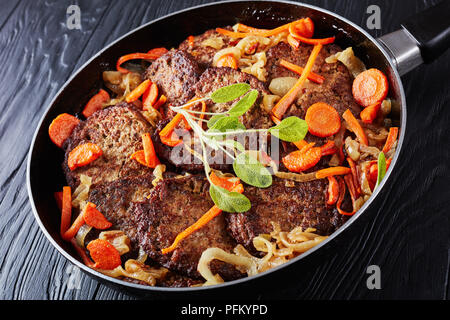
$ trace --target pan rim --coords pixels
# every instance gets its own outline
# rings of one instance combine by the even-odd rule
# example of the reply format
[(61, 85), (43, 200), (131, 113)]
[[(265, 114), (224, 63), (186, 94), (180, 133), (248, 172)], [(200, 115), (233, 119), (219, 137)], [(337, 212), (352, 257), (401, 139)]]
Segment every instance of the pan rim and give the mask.
[[(47, 106), (35, 130), (30, 146), (27, 157), (27, 168), (26, 177), (28, 197), (30, 202), (34, 217), (38, 224), (40, 229), (53, 246), (68, 260), (87, 273), (106, 282), (111, 282), (117, 285), (140, 291), (153, 292), (181, 293), (196, 292), (214, 289), (218, 290), (227, 287), (258, 279), (306, 258), (325, 246), (349, 227), (371, 204), (381, 191), (389, 179), (396, 165), (400, 152), (401, 152), (406, 130), (406, 100), (403, 85), (399, 74), (386, 50), (367, 32), (361, 27), (342, 16), (323, 8), (308, 4), (283, 0), (256, 0), (251, 1), (237, 0), (228, 0), (224, 1), (214, 2), (198, 5), (173, 12), (143, 24), (128, 32), (121, 36), (104, 47), (77, 69), (61, 87)], [(248, 3), (255, 2), (288, 4), (306, 8), (330, 15), (351, 26), (361, 33), (374, 44), (383, 55), (391, 68), (395, 77), (395, 80), (399, 87), (401, 102), (401, 116), (400, 123), (401, 127), (397, 150), (392, 161), (390, 168), (386, 174), (380, 185), (365, 204), (345, 223), (325, 240), (311, 249), (299, 256), (290, 260), (283, 264), (253, 276), (250, 276), (216, 285), (203, 287), (190, 287), (172, 288), (142, 285), (128, 282), (107, 276), (88, 267), (70, 254), (56, 242), (45, 227), (39, 216), (35, 205), (31, 187), (31, 160), (37, 136), (47, 115), (59, 96), (78, 74), (95, 59), (108, 49), (123, 39), (136, 32), (161, 20), (166, 19), (184, 12), (193, 11), (205, 7), (221, 5), (228, 3), (239, 3), (237, 2)]]

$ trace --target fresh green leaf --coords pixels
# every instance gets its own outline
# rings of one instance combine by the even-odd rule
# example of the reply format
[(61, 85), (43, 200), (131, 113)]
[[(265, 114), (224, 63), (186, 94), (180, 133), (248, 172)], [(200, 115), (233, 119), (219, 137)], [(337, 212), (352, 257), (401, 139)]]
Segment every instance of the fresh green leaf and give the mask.
[(239, 178), (247, 184), (261, 188), (269, 187), (272, 183), (272, 178), (271, 174), (267, 168), (266, 168), (259, 162), (253, 157), (252, 157), (247, 153), (243, 152), (238, 155), (233, 163), (233, 167), (234, 171)]
[(252, 90), (235, 104), (228, 112), (231, 115), (236, 116), (240, 116), (247, 112), (253, 105), (258, 97), (258, 91), (256, 90)]
[(237, 212), (245, 212), (251, 209), (251, 205), (250, 200), (242, 194), (237, 192), (231, 192), (221, 187), (211, 184), (209, 189), (210, 195), (214, 203), (223, 211), (232, 213)]
[(213, 127), (216, 122), (220, 119), (226, 117), (228, 117), (224, 114), (217, 114), (219, 115), (215, 115), (210, 118), (207, 123), (208, 128), (209, 128)]
[(244, 130), (246, 129), (244, 125), (240, 122), (237, 116), (228, 116), (218, 119), (210, 129), (210, 131), (216, 131), (225, 132), (228, 130)]
[(295, 116), (291, 116), (283, 120), (277, 125), (269, 129), (269, 132), (277, 137), (281, 140), (289, 142), (293, 142), (304, 139), (308, 131), (308, 127), (306, 121)]
[(224, 103), (232, 101), (246, 93), (250, 90), (250, 85), (246, 83), (236, 83), (238, 84), (233, 84), (228, 86), (222, 87), (218, 89), (211, 94), (211, 98), (214, 103)]
[(377, 168), (378, 166), (378, 171), (377, 182), (375, 188), (380, 184), (386, 173), (386, 160), (385, 156), (383, 152), (380, 152), (378, 157)]

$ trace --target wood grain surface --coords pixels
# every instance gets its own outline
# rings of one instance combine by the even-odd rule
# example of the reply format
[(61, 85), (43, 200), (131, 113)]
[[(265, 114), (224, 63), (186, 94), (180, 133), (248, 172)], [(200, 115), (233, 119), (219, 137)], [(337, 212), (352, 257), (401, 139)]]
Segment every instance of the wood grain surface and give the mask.
[[(107, 1), (74, 0), (20, 1), (0, 0), (0, 60), (2, 64), (2, 76), (0, 80), (0, 229), (0, 299), (136, 299), (140, 297), (107, 286), (80, 272), (52, 247), (34, 220), (26, 189), (26, 160), (33, 133), (47, 105), (66, 80), (87, 60), (106, 45), (139, 25), (172, 12), (211, 1), (188, 0), (132, 1), (127, 0)], [(449, 223), (450, 190), (448, 185), (450, 181), (450, 51), (433, 63), (421, 66), (403, 78), (408, 105), (408, 121), (403, 151), (390, 183), (371, 209), (347, 230), (333, 246), (326, 258), (307, 270), (293, 267), (288, 278), (280, 282), (276, 290), (267, 290), (260, 284), (246, 290), (245, 296), (264, 299), (448, 299), (449, 295), (450, 232)], [(317, 1), (303, 1), (335, 12), (365, 28), (368, 15), (366, 11), (368, 5), (375, 4), (381, 8), (381, 30), (367, 30), (375, 37), (398, 29), (401, 20), (434, 4), (439, 1), (409, 0), (401, 1), (349, 0), (341, 1), (321, 0)], [(72, 3), (81, 7), (82, 30), (69, 30), (66, 26), (66, 9)], [(366, 285), (368, 265), (379, 265), (381, 270), (382, 288), (378, 290), (369, 290)], [(208, 298), (230, 297), (224, 290), (208, 294)], [(151, 299), (163, 298), (156, 294), (145, 297)], [(192, 296), (178, 294), (177, 298), (187, 298)]]

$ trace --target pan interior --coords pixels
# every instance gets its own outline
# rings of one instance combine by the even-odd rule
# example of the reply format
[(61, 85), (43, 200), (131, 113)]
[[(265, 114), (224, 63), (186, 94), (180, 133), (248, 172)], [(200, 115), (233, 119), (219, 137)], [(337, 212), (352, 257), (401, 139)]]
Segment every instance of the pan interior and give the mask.
[(315, 22), (315, 39), (335, 35), (337, 44), (344, 48), (352, 46), (357, 56), (362, 59), (367, 66), (378, 68), (388, 75), (390, 82), (390, 97), (397, 103), (393, 120), (399, 125), (401, 120), (401, 86), (398, 82), (395, 73), (385, 56), (374, 43), (355, 27), (332, 14), (298, 4), (269, 1), (243, 1), (237, 2), (217, 3), (179, 12), (143, 26), (123, 37), (105, 49), (86, 64), (66, 83), (50, 105), (36, 132), (34, 142), (30, 149), (29, 170), (28, 175), (31, 200), (34, 204), (37, 218), (59, 250), (69, 252), (71, 256), (78, 260), (77, 256), (68, 243), (62, 240), (59, 235), (59, 213), (54, 201), (53, 192), (61, 190), (65, 182), (61, 165), (64, 156), (60, 149), (53, 145), (48, 136), (48, 128), (51, 122), (58, 114), (66, 112), (72, 114), (81, 112), (83, 106), (88, 100), (101, 86), (103, 70), (113, 70), (118, 57), (131, 52), (145, 52), (155, 47), (175, 47), (188, 36), (202, 33), (208, 29), (234, 24), (238, 22), (261, 28), (273, 28), (296, 19), (308, 16)]

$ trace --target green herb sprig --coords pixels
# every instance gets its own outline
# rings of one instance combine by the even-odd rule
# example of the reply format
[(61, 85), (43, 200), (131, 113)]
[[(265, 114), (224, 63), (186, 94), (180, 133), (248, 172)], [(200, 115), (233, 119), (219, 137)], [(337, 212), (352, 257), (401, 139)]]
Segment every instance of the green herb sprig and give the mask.
[[(247, 129), (238, 118), (244, 114), (253, 106), (257, 99), (259, 94), (257, 90), (252, 90), (248, 83), (238, 83), (219, 88), (209, 96), (181, 106), (171, 107), (173, 111), (182, 114), (199, 140), (202, 148), (202, 154), (198, 156), (204, 165), (205, 173), (210, 185), (209, 193), (214, 203), (222, 210), (228, 212), (245, 212), (251, 208), (250, 200), (245, 196), (237, 192), (232, 192), (213, 184), (210, 178), (211, 169), (207, 160), (206, 144), (215, 150), (221, 150), (233, 160), (233, 169), (237, 177), (249, 185), (261, 188), (268, 188), (272, 183), (272, 177), (270, 171), (260, 162), (248, 153), (244, 146), (233, 139), (228, 139), (226, 137), (249, 133), (269, 133), (284, 141), (291, 142), (300, 140), (304, 138), (308, 129), (306, 122), (298, 117), (288, 117), (275, 126), (267, 129)], [(187, 106), (195, 104), (201, 101), (211, 100), (215, 103), (227, 103), (238, 99), (228, 111), (220, 113), (205, 112), (185, 109)], [(208, 130), (204, 130), (198, 121), (207, 122)], [(203, 119), (197, 115), (210, 115), (209, 120)]]

